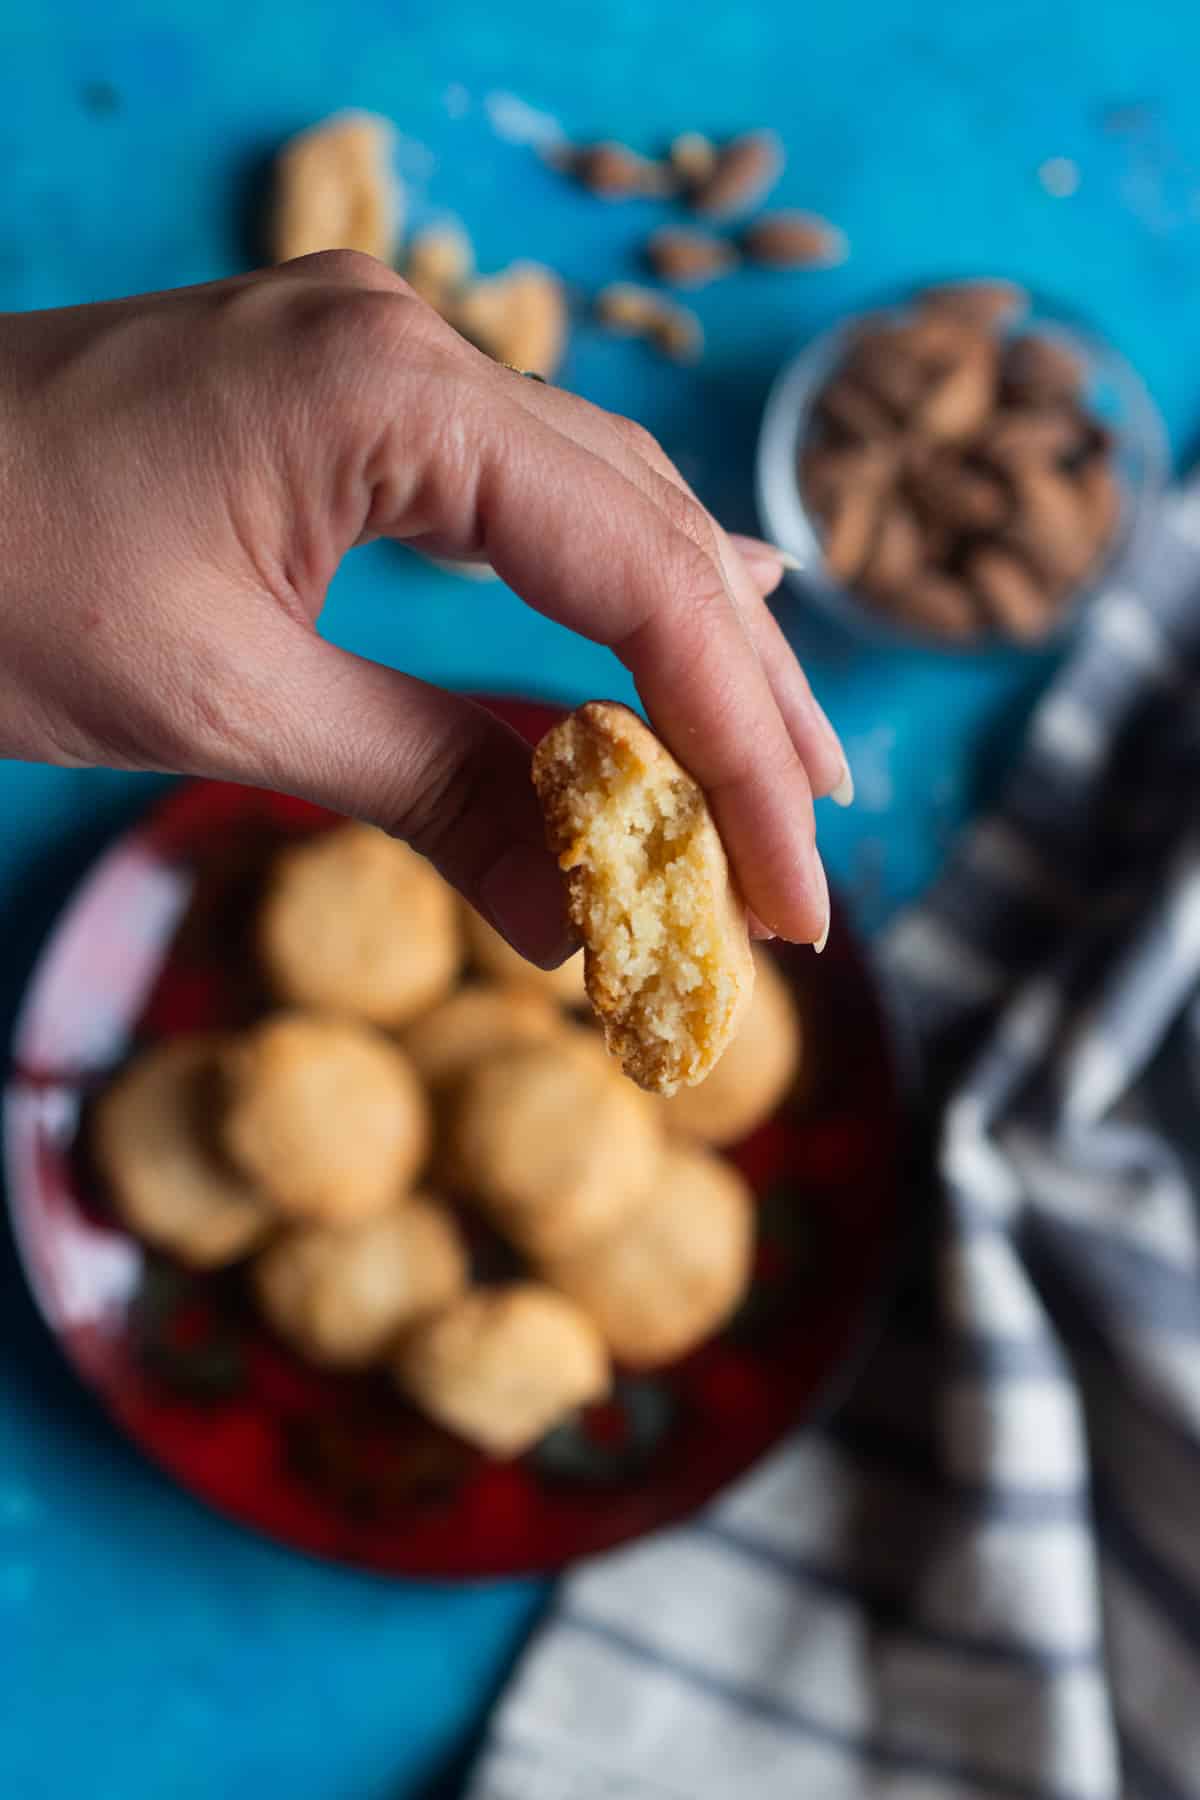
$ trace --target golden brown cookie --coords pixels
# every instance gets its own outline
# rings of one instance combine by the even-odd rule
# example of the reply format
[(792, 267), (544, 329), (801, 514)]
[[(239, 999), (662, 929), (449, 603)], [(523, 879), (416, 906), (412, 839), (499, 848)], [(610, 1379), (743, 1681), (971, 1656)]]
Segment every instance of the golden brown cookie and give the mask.
[(649, 1190), (662, 1148), (659, 1110), (619, 1074), (597, 1033), (564, 1029), (551, 1042), (514, 1047), (474, 1063), (465, 1073), (451, 1101), (446, 1128), (446, 1162), (456, 1184), (473, 1197), (497, 1227), (515, 1246), (535, 1255), (565, 1255), (609, 1233)]
[(407, 846), (371, 826), (350, 821), (284, 850), (276, 860), (259, 920), (258, 941), (267, 976), (280, 997), (291, 1004), (362, 1018), (387, 1027), (401, 1025), (435, 1002), (451, 986), (463, 957), (457, 898), (432, 865)]
[(409, 1187), (428, 1154), (430, 1131), (429, 1108), (425, 1094), (404, 1052), (368, 1026), (318, 1015), (285, 1012), (267, 1019), (229, 1047), (222, 1061), (228, 1095), (222, 1137), (232, 1161), (289, 1216), (347, 1225), (381, 1211)]
[(454, 1082), (474, 1061), (517, 1044), (549, 1040), (561, 1029), (561, 1015), (549, 998), (530, 987), (473, 982), (446, 998), (406, 1029), (400, 1041), (425, 1084), (436, 1091)]
[(520, 1454), (576, 1408), (605, 1396), (611, 1383), (608, 1356), (596, 1327), (569, 1299), (533, 1282), (471, 1290), (404, 1336), (391, 1365), (402, 1390), (435, 1420), (492, 1455), (506, 1459)]
[(582, 953), (576, 952), (554, 970), (544, 970), (526, 960), (472, 907), (462, 902), (463, 928), (471, 961), (482, 976), (507, 984), (520, 985), (550, 996), (565, 1008), (584, 1007), (587, 1001)]
[(267, 1202), (222, 1155), (215, 1135), (221, 1092), (218, 1061), (229, 1040), (208, 1034), (175, 1040), (143, 1052), (99, 1099), (94, 1117), (92, 1142), (119, 1216), (137, 1236), (194, 1268), (217, 1268), (251, 1251), (275, 1222)]
[(584, 943), (586, 985), (611, 1049), (638, 1085), (665, 1095), (702, 1080), (731, 1041), (753, 988), (754, 973), (743, 903), (732, 881), (724, 850), (702, 791), (633, 712), (617, 703), (590, 702), (552, 728), (535, 750), (532, 773), (547, 824), (548, 839), (567, 878), (569, 914)]
[(650, 1198), (608, 1238), (573, 1257), (542, 1264), (548, 1280), (572, 1297), (595, 1321), (618, 1362), (634, 1367), (653, 1367), (681, 1356), (718, 1330), (744, 1296), (751, 1274), (755, 1209), (749, 1188), (732, 1164), (706, 1150), (679, 1145), (665, 1154)]
[(350, 1228), (302, 1227), (290, 1231), (258, 1256), (253, 1271), (255, 1292), (266, 1318), (283, 1339), (309, 1360), (329, 1366), (362, 1367), (379, 1357), (403, 1329), (452, 1300), (468, 1283), (468, 1261), (461, 1235), (450, 1211), (428, 1197), (412, 1196), (378, 1216)]
[(668, 1128), (717, 1145), (729, 1145), (743, 1138), (774, 1112), (793, 1084), (801, 1064), (803, 1037), (800, 1014), (792, 990), (771, 954), (759, 948), (755, 954), (757, 973), (753, 996), (736, 1033), (716, 1067), (698, 1087), (683, 1088), (662, 1103)]

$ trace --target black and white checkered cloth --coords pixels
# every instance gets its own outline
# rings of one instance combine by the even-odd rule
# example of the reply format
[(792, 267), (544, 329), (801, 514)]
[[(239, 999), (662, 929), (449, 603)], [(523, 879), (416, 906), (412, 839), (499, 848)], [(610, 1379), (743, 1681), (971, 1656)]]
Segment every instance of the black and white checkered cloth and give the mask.
[(832, 1424), (800, 1434), (696, 1521), (581, 1568), (569, 1578), (500, 1704), (470, 1792), (478, 1800), (1170, 1800), (1200, 1793), (1200, 484), (1176, 495), (1134, 580), (1097, 603), (1064, 669), (1034, 715), (1028, 744), (1002, 810), (975, 829), (929, 901), (898, 924), (883, 950), (886, 974), (919, 1034), (931, 1090), (947, 1093), (938, 1135), (943, 1191), (916, 1274), (851, 1402)]

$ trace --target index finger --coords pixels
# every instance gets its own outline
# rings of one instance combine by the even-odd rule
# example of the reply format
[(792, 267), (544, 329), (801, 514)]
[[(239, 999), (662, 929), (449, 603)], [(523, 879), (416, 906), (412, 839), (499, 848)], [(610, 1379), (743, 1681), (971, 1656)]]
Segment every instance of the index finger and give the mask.
[[(407, 403), (382, 458), (382, 490), (401, 499), (392, 517), (372, 519), (372, 529), (456, 555), (481, 551), (530, 606), (569, 629), (612, 648), (632, 674), (652, 724), (674, 755), (705, 789), (745, 899), (760, 919), (783, 938), (804, 942), (819, 940), (828, 924), (828, 891), (815, 844), (811, 788), (782, 715), (727, 584), (712, 522), (697, 501), (681, 492), (668, 504), (651, 500), (607, 461), (513, 403), (500, 379), (481, 378)], [(429, 420), (420, 461), (427, 473), (417, 495), (398, 471), (413, 469), (413, 419)]]

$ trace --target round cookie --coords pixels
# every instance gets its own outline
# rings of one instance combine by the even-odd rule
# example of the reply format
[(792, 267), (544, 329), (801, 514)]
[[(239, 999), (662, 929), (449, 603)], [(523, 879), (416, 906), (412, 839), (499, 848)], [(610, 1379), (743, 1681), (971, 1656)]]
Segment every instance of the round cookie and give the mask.
[(715, 1067), (700, 1086), (681, 1089), (661, 1103), (668, 1128), (722, 1147), (739, 1141), (772, 1114), (792, 1086), (802, 1063), (803, 1035), (800, 1014), (792, 991), (772, 955), (760, 949), (756, 953), (757, 974), (753, 995), (739, 1029)]
[(216, 1268), (242, 1257), (261, 1241), (275, 1221), (261, 1194), (220, 1154), (215, 1129), (221, 1089), (218, 1061), (229, 1040), (208, 1034), (175, 1040), (143, 1052), (99, 1099), (92, 1126), (92, 1144), (120, 1218), (139, 1238), (196, 1269)]
[(703, 791), (630, 708), (611, 702), (590, 702), (562, 720), (544, 736), (534, 752), (532, 771), (551, 846), (567, 879), (568, 911), (584, 946), (586, 987), (609, 1044), (630, 1078), (649, 1091), (666, 1095), (704, 1080), (732, 1039), (751, 995), (755, 973), (743, 903)]
[(751, 1274), (754, 1230), (754, 1198), (740, 1174), (730, 1163), (706, 1150), (679, 1145), (667, 1150), (651, 1195), (612, 1235), (578, 1255), (543, 1264), (545, 1276), (578, 1303), (595, 1321), (617, 1361), (633, 1368), (651, 1368), (680, 1357), (715, 1332), (733, 1312), (746, 1291)]
[(570, 1253), (610, 1233), (649, 1191), (663, 1146), (658, 1108), (618, 1073), (596, 1033), (563, 1029), (551, 1042), (520, 1045), (474, 1063), (465, 1073), (448, 1111), (446, 1143), (447, 1166), (455, 1182), (480, 1204), (500, 1232), (532, 1256), (556, 1256)]
[(453, 1299), (468, 1283), (467, 1253), (452, 1214), (427, 1197), (413, 1196), (363, 1224), (339, 1230), (319, 1226), (295, 1228), (267, 1248), (256, 1260), (253, 1272), (256, 1295), (265, 1316), (280, 1336), (305, 1358), (330, 1367), (363, 1367), (381, 1355), (402, 1329)]
[(587, 1005), (582, 953), (576, 952), (554, 970), (544, 970), (526, 960), (472, 907), (462, 902), (463, 930), (471, 962), (482, 975), (502, 983), (523, 986), (545, 994), (566, 1008), (581, 1008)]
[(419, 1407), (444, 1426), (496, 1457), (509, 1458), (520, 1454), (576, 1408), (605, 1396), (611, 1383), (608, 1358), (597, 1328), (570, 1300), (539, 1284), (531, 1282), (471, 1290), (406, 1334), (391, 1364), (399, 1385)]
[(287, 849), (277, 858), (258, 922), (259, 951), (273, 989), (289, 1004), (360, 1018), (385, 1026), (401, 1025), (432, 1004), (449, 988), (461, 964), (462, 950), (457, 897), (432, 866), (405, 844), (370, 826), (350, 821)]
[(429, 1104), (404, 1052), (371, 1028), (346, 1020), (287, 1012), (267, 1019), (229, 1047), (223, 1060), (228, 1095), (222, 1137), (231, 1160), (289, 1216), (339, 1224), (349, 1224), (383, 1210), (409, 1187), (428, 1153), (430, 1134)]
[(528, 986), (471, 983), (445, 999), (407, 1028), (400, 1041), (421, 1078), (432, 1090), (443, 1089), (455, 1081), (476, 1060), (520, 1043), (546, 1041), (561, 1030), (561, 1016), (549, 997)]

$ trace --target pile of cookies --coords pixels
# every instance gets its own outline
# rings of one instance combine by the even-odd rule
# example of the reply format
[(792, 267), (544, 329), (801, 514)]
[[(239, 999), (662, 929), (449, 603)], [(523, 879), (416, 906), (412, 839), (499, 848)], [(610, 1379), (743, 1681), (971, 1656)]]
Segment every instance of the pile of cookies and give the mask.
[[(612, 1362), (643, 1369), (677, 1359), (719, 1328), (740, 1302), (749, 1279), (754, 1237), (753, 1197), (733, 1164), (718, 1153), (768, 1116), (797, 1078), (801, 1028), (789, 987), (765, 954), (738, 1034), (706, 1082), (663, 1099), (628, 1081), (587, 1014), (580, 956), (548, 974), (527, 964), (410, 849), (371, 827), (348, 822), (283, 846), (274, 859), (256, 923), (257, 954), (277, 1007), (244, 1031), (176, 1039), (138, 1054), (97, 1102), (91, 1142), (119, 1218), (147, 1244), (199, 1271), (245, 1261), (253, 1299), (277, 1336), (313, 1364), (342, 1371), (386, 1367), (410, 1402), (493, 1456), (519, 1455), (566, 1415), (609, 1391)], [(484, 1286), (473, 1280), (474, 1250), (491, 1233), (507, 1244), (519, 1269), (515, 1277)]]

